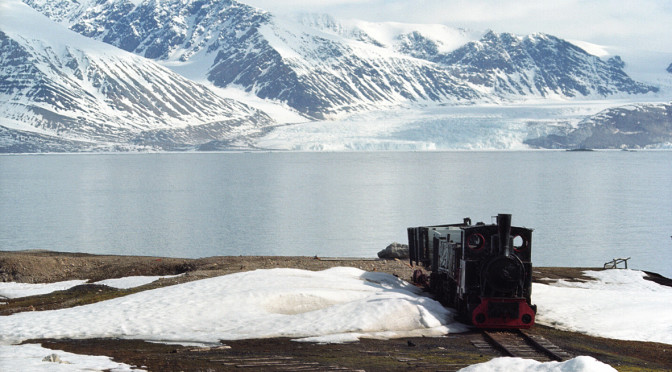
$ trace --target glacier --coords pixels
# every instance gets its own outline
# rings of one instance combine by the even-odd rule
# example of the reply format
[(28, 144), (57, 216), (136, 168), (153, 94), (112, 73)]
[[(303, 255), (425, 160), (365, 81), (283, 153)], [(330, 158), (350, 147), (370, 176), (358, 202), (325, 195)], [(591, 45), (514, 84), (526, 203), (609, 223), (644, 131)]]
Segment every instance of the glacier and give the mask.
[[(257, 138), (253, 142), (256, 148), (270, 150), (313, 151), (433, 151), (468, 150), (532, 150), (524, 141), (553, 134), (564, 134), (575, 128), (585, 118), (611, 107), (623, 105), (631, 101), (624, 99), (574, 102), (536, 102), (502, 105), (493, 105), (410, 107), (396, 109), (387, 109), (352, 115), (344, 119), (331, 121), (326, 120), (275, 126), (271, 132)], [(670, 148), (669, 144), (663, 143), (653, 148)]]

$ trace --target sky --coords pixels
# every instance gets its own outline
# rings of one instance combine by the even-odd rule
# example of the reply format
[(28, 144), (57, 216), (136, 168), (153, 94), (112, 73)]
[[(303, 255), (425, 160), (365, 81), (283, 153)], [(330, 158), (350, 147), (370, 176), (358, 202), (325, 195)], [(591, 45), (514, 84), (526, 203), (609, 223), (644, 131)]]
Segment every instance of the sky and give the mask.
[(546, 33), (566, 39), (583, 40), (602, 45), (641, 49), (659, 52), (668, 52), (672, 51), (672, 1), (652, 0), (626, 1), (622, 0), (556, 0), (552, 1), (522, 0), (499, 1), (495, 0), (315, 0), (240, 0), (240, 1), (278, 14), (294, 12), (327, 13), (339, 18), (351, 18), (377, 22), (388, 21), (415, 23), (438, 23), (478, 31), (491, 29), (496, 32), (510, 32), (523, 35), (538, 32)]

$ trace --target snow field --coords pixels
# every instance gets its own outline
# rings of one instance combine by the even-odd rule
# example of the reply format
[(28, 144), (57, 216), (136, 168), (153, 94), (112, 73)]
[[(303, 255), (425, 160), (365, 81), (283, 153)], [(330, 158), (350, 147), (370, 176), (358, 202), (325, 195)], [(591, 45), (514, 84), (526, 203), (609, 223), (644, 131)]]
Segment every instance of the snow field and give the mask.
[(584, 274), (597, 280), (583, 283), (560, 281), (551, 285), (533, 284), (532, 299), (538, 306), (537, 323), (548, 325), (556, 328), (608, 338), (654, 342), (672, 344), (672, 288), (659, 285), (643, 278), (647, 275), (642, 271), (629, 270), (607, 270), (603, 271), (588, 271)]
[(69, 337), (73, 338), (114, 337), (160, 341), (216, 342), (228, 339), (281, 337), (304, 338), (322, 342), (351, 341), (361, 337), (375, 337), (434, 336), (466, 330), (466, 326), (451, 321), (453, 312), (420, 293), (419, 289), (389, 274), (371, 273), (349, 268), (334, 268), (320, 272), (314, 272), (292, 269), (258, 270), (201, 280), (139, 293), (94, 304), (61, 310), (13, 314), (0, 324), (0, 343), (15, 343), (32, 338)]
[[(437, 336), (468, 330), (467, 326), (453, 321), (453, 311), (424, 295), (421, 290), (389, 274), (364, 271), (352, 268), (333, 268), (319, 272), (290, 269), (257, 270), (201, 280), (147, 291), (94, 304), (61, 310), (20, 313), (1, 318), (0, 327), (0, 370), (74, 371), (109, 368), (114, 371), (134, 370), (132, 366), (116, 364), (105, 357), (76, 355), (42, 348), (38, 345), (12, 345), (31, 338), (78, 338), (113, 337), (163, 342), (192, 343), (217, 343), (222, 340), (280, 337), (291, 337), (297, 341), (318, 342), (348, 342), (363, 338), (393, 338), (419, 336)], [(645, 273), (633, 270), (585, 271), (593, 280), (585, 282), (558, 281), (549, 285), (534, 283), (533, 299), (539, 308), (537, 322), (572, 331), (620, 339), (672, 343), (672, 315), (668, 311), (672, 303), (672, 289), (644, 279)], [(467, 372), (517, 371), (554, 372), (615, 371), (611, 367), (588, 356), (580, 356), (568, 361), (543, 363), (519, 358), (500, 358), (465, 368)], [(0, 283), (0, 294), (30, 295), (81, 283), (73, 281), (50, 285), (40, 284), (23, 286), (19, 291), (16, 283)], [(159, 277), (132, 277), (99, 282), (126, 288), (151, 282)], [(66, 364), (41, 361), (45, 357), (55, 352)]]

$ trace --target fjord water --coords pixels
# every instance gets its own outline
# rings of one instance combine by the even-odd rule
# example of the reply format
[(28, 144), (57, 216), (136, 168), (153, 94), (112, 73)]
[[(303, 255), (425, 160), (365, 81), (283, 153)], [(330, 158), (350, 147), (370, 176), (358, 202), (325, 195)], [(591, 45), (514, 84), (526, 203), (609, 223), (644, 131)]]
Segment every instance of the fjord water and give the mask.
[(672, 151), (606, 151), (584, 152), (545, 151), (503, 152), (371, 152), (305, 153), (299, 152), (21, 155), (0, 156), (0, 250), (40, 249), (88, 253), (188, 257), (223, 255), (286, 255), (375, 257), (377, 252), (393, 241), (407, 242), (406, 227), (459, 222), (465, 217), (488, 223), (496, 213), (512, 213), (514, 224), (533, 228), (533, 261), (536, 266), (567, 266), (596, 267), (616, 257), (632, 257), (628, 266), (672, 276)]

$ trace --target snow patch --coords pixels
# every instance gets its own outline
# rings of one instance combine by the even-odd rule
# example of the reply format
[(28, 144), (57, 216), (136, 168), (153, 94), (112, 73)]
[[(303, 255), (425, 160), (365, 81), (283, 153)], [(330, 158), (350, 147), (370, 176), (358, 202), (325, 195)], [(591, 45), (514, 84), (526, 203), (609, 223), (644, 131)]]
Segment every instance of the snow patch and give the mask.
[(493, 359), (487, 362), (474, 365), (461, 369), (460, 372), (506, 372), (510, 371), (525, 372), (615, 372), (616, 369), (593, 358), (588, 356), (580, 356), (564, 362), (546, 362), (544, 363), (528, 359), (504, 357)]
[[(80, 371), (110, 371), (114, 372), (137, 371), (143, 371), (127, 364), (114, 362), (110, 357), (104, 356), (96, 356), (75, 354), (67, 352), (50, 349), (45, 348), (38, 344), (10, 345), (0, 345), (0, 370), (5, 371), (61, 372)], [(49, 360), (51, 355), (53, 360)]]
[(411, 33), (416, 32), (435, 43), (437, 47), (437, 51), (442, 54), (448, 53), (458, 48), (471, 41), (476, 41), (482, 36), (482, 32), (468, 32), (462, 29), (447, 26), (439, 24), (418, 24), (391, 22), (370, 22), (358, 20), (342, 20), (343, 24), (362, 31), (381, 44), (389, 48), (395, 47), (399, 42), (400, 36)]
[(334, 342), (365, 337), (386, 338), (412, 336), (437, 336), (452, 332), (464, 332), (468, 327), (453, 321), (453, 311), (423, 295), (419, 289), (391, 275), (382, 273), (368, 273), (354, 268), (333, 268), (319, 272), (290, 269), (261, 270), (239, 273), (150, 290), (98, 303), (60, 310), (18, 313), (5, 317), (0, 325), (0, 344), (14, 343), (33, 338), (76, 338), (112, 337), (155, 341), (212, 342), (227, 340), (276, 337), (307, 338), (312, 341)]
[(588, 53), (596, 56), (602, 58), (612, 55), (613, 53), (609, 51), (609, 47), (588, 42), (579, 40), (567, 40), (571, 43), (577, 46), (582, 49)]
[(6, 282), (0, 283), (0, 297), (11, 298), (17, 298), (47, 294), (56, 291), (66, 290), (75, 286), (86, 283), (86, 280), (71, 280), (69, 281), (64, 281), (52, 283), (26, 283)]
[(164, 278), (172, 278), (180, 276), (184, 274), (178, 274), (180, 275), (158, 276), (135, 276), (102, 280), (94, 283), (95, 284), (105, 285), (111, 287), (119, 289), (127, 289), (137, 287), (144, 285), (149, 284), (157, 280)]
[(634, 270), (613, 269), (602, 271), (586, 271), (585, 275), (597, 279), (593, 281), (579, 282), (560, 281), (548, 285), (533, 283), (533, 301), (538, 305), (537, 323), (551, 326), (557, 328), (597, 336), (625, 340), (632, 340), (672, 344), (672, 314), (669, 310), (672, 306), (672, 288), (644, 279), (646, 273)]

